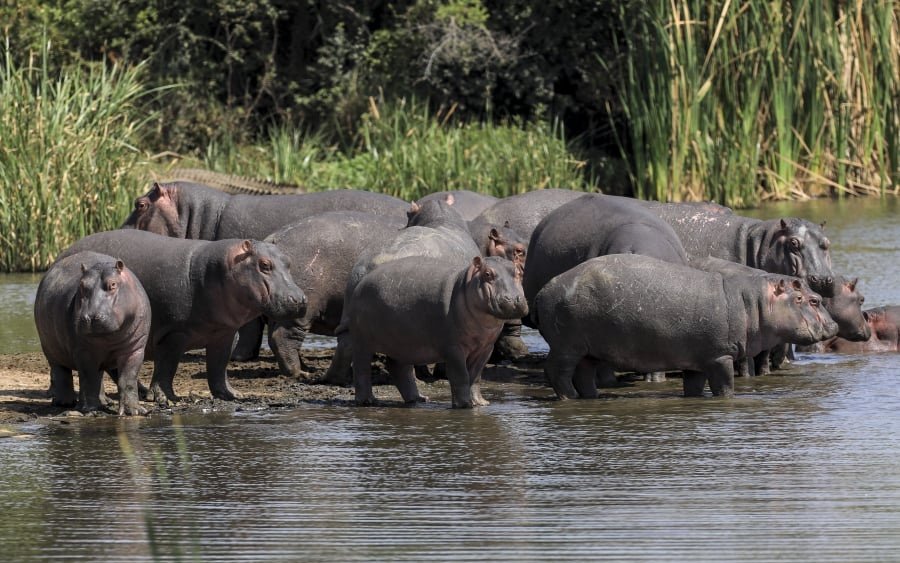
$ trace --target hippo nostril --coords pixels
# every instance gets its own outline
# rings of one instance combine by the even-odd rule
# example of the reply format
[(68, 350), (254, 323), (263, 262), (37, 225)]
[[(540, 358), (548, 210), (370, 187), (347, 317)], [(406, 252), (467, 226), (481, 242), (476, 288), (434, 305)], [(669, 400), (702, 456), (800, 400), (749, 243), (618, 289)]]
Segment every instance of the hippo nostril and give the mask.
[(832, 277), (827, 277), (825, 281), (826, 285), (830, 286), (833, 284), (834, 280)]

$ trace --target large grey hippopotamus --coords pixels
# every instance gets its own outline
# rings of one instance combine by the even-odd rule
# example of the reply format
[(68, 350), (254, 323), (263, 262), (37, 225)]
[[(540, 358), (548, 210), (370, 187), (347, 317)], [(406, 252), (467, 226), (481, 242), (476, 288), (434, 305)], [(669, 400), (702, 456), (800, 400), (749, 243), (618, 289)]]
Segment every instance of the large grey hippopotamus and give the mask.
[(534, 307), (540, 329), (550, 348), (545, 365), (546, 375), (560, 398), (596, 397), (595, 370), (635, 369), (642, 372), (684, 370), (684, 396), (701, 396), (707, 379), (714, 395), (733, 395), (734, 363), (784, 341), (808, 345), (836, 334), (837, 326), (820, 304), (820, 296), (803, 291), (802, 283), (789, 284), (780, 276), (725, 276), (640, 255), (622, 254), (593, 258), (552, 279), (535, 297)]
[(238, 397), (227, 380), (226, 369), (236, 331), (243, 324), (261, 315), (284, 320), (302, 316), (306, 307), (306, 297), (290, 277), (288, 260), (280, 250), (271, 244), (257, 241), (234, 239), (215, 241), (180, 240), (136, 230), (119, 230), (92, 234), (81, 239), (64, 252), (63, 257), (88, 249), (124, 259), (143, 284), (152, 307), (152, 322), (146, 357), (155, 361), (150, 390), (151, 398), (162, 404), (178, 400), (172, 385), (177, 367), (184, 352), (205, 346), (209, 389), (214, 397), (231, 401)]
[(359, 256), (368, 248), (381, 248), (398, 234), (398, 230), (391, 221), (369, 213), (338, 211), (324, 213), (295, 222), (271, 234), (266, 240), (282, 250), (290, 259), (291, 276), (307, 297), (308, 303), (305, 314), (299, 318), (269, 322), (269, 342), (283, 372), (299, 378), (306, 376), (301, 359), (301, 348), (307, 333), (333, 335), (341, 319), (347, 282), (351, 271)]
[(687, 264), (688, 257), (677, 235), (667, 223), (630, 198), (597, 194), (586, 194), (559, 207), (545, 216), (533, 231), (528, 247), (529, 253), (522, 286), (530, 305), (536, 295), (550, 279), (591, 258), (604, 255), (629, 253), (649, 256), (677, 264)]
[(799, 351), (832, 352), (846, 354), (858, 354), (876, 352), (900, 352), (900, 306), (895, 305), (872, 308), (863, 311), (869, 333), (869, 338), (862, 341), (854, 341), (839, 335), (814, 345), (805, 347), (798, 347)]
[(489, 404), (481, 395), (479, 386), (482, 371), (505, 320), (519, 318), (528, 312), (521, 286), (522, 264), (497, 257), (482, 258), (476, 255), (469, 266), (462, 268), (441, 258), (407, 257), (382, 264), (365, 275), (354, 288), (345, 308), (345, 321), (353, 342), (353, 366), (356, 401), (360, 404), (371, 404), (375, 401), (371, 381), (371, 361), (375, 352), (383, 352), (389, 359), (387, 366), (405, 402), (410, 403), (427, 400), (418, 393), (412, 366), (445, 361), (452, 394), (452, 407), (463, 408)]
[(824, 297), (832, 296), (835, 290), (831, 259), (829, 252), (830, 242), (824, 233), (823, 227), (799, 218), (784, 218), (765, 221), (729, 213), (726, 208), (712, 207), (708, 204), (696, 205), (644, 203), (647, 208), (670, 224), (681, 240), (688, 254), (697, 257), (711, 256), (739, 263), (769, 272), (804, 278), (812, 289)]
[(532, 232), (543, 218), (552, 211), (564, 204), (585, 195), (585, 192), (563, 189), (543, 189), (523, 193), (503, 198), (470, 221), (470, 228), (476, 241), (480, 241), (492, 227), (506, 225), (517, 233), (526, 241), (530, 239)]
[(324, 212), (337, 210), (366, 212), (392, 219), (400, 229), (405, 223), (406, 202), (388, 195), (360, 190), (341, 190), (285, 195), (232, 195), (210, 187), (189, 182), (175, 182), (167, 184), (155, 183), (148, 193), (135, 199), (133, 210), (121, 228), (134, 228), (177, 238), (216, 240), (231, 238), (241, 238), (261, 240), (279, 228), (303, 218)]
[[(453, 198), (429, 200), (421, 205), (414, 203), (409, 208), (408, 226), (400, 231), (390, 240), (367, 248), (358, 258), (351, 271), (345, 288), (344, 312), (346, 316), (346, 305), (356, 286), (363, 277), (374, 269), (392, 261), (412, 256), (427, 258), (436, 258), (459, 269), (467, 266), (472, 256), (478, 255), (479, 251), (468, 231), (467, 224), (453, 208)], [(351, 372), (352, 352), (352, 337), (346, 333), (349, 324), (344, 317), (336, 331), (338, 343), (331, 363), (325, 377), (327, 381), (338, 384), (346, 381)]]
[[(42, 350), (50, 365), (50, 394), (54, 405), (70, 407), (77, 403), (80, 411), (87, 412), (99, 409), (105, 398), (101, 385), (103, 372), (107, 371), (114, 375), (118, 386), (120, 415), (146, 415), (146, 411), (138, 402), (138, 374), (141, 367), (151, 326), (150, 302), (138, 278), (121, 261), (107, 255), (94, 252), (79, 252), (55, 261), (43, 277), (37, 289), (34, 308), (35, 322)], [(72, 369), (78, 370), (80, 382), (78, 395), (74, 389)]]
[[(866, 340), (869, 336), (869, 330), (861, 308), (865, 298), (857, 289), (857, 280), (847, 280), (838, 274), (836, 284), (835, 297), (822, 298), (822, 305), (837, 324), (839, 336), (855, 341)], [(790, 353), (790, 345), (786, 343), (769, 350), (764, 350), (754, 358), (750, 358), (740, 366), (741, 375), (767, 375), (771, 369), (779, 369)], [(711, 257), (700, 258), (690, 257), (690, 265), (701, 270), (720, 273), (724, 275), (753, 276), (765, 276), (767, 272), (738, 263)], [(788, 281), (801, 278), (785, 276)]]

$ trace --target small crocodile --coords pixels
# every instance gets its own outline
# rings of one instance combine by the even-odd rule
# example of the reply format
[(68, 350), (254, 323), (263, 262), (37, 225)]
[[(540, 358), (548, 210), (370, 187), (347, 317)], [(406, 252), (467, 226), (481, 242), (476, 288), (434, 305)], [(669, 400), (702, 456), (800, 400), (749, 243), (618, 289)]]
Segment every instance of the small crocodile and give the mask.
[(208, 170), (191, 168), (178, 168), (170, 171), (156, 180), (161, 182), (186, 181), (198, 183), (221, 190), (227, 193), (236, 194), (266, 195), (303, 193), (305, 190), (300, 186), (292, 184), (286, 184), (278, 183), (268, 180), (221, 173)]

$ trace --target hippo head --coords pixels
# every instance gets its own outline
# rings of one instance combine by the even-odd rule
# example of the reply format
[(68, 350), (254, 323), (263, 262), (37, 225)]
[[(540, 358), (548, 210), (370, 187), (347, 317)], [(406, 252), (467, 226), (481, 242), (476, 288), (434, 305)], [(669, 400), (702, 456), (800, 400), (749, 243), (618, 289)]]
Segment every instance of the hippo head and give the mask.
[(303, 316), (306, 312), (307, 298), (301, 288), (296, 284), (291, 276), (289, 258), (273, 244), (257, 241), (245, 240), (231, 248), (227, 272), (228, 284), (235, 288), (235, 296), (242, 305), (275, 321), (285, 321)]
[(524, 266), (525, 261), (527, 242), (522, 240), (519, 234), (511, 228), (507, 220), (502, 229), (491, 227), (488, 237), (487, 256), (500, 256), (512, 261), (518, 256)]
[(768, 288), (769, 322), (773, 324), (774, 332), (782, 339), (788, 342), (806, 345), (825, 340), (837, 334), (838, 327), (822, 304), (822, 298), (815, 293), (800, 279), (781, 276), (766, 276)]
[(455, 225), (467, 230), (467, 223), (460, 214), (453, 206), (455, 199), (451, 193), (442, 199), (430, 199), (420, 204), (412, 202), (407, 213), (407, 227), (415, 226), (428, 227), (434, 228), (443, 225), (450, 224)]
[(76, 334), (83, 336), (91, 335), (96, 336), (114, 333), (122, 329), (137, 311), (136, 307), (129, 305), (129, 288), (133, 288), (136, 278), (125, 266), (122, 260), (114, 262), (99, 262), (89, 267), (84, 264), (81, 265), (82, 274), (75, 302)]
[(132, 212), (121, 227), (142, 230), (165, 236), (180, 238), (186, 238), (186, 231), (179, 218), (178, 201), (179, 192), (177, 187), (173, 185), (154, 183), (151, 189), (144, 195), (136, 198)]
[(483, 258), (478, 256), (473, 259), (466, 276), (467, 284), (474, 293), (476, 302), (483, 305), (483, 309), (496, 318), (507, 320), (523, 318), (529, 312), (522, 286), (523, 267), (521, 259), (517, 258), (511, 261), (500, 257), (491, 257)]
[(859, 342), (868, 340), (871, 335), (871, 328), (862, 310), (862, 306), (865, 300), (864, 296), (856, 290), (858, 279), (848, 280), (839, 276), (834, 297), (824, 298), (823, 303), (826, 309), (838, 325), (838, 336), (847, 340)]
[(796, 218), (788, 218), (779, 220), (771, 239), (769, 251), (762, 266), (763, 270), (802, 278), (808, 281), (811, 288), (823, 296), (830, 297), (835, 294), (834, 277), (829, 250), (830, 242), (824, 233), (824, 223), (817, 225), (805, 220)]

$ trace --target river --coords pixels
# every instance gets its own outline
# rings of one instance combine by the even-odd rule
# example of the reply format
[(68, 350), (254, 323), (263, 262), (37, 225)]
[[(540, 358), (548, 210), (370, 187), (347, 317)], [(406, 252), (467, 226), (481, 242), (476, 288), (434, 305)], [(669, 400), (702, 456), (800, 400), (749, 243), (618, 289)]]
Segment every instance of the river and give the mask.
[[(123, 419), (108, 417), (31, 423), (17, 437), (0, 440), (0, 548), (7, 560), (273, 560), (298, 561), (546, 560), (873, 561), (895, 560), (900, 552), (900, 366), (897, 354), (850, 356), (803, 354), (787, 371), (737, 382), (735, 399), (683, 399), (674, 381), (645, 397), (557, 402), (545, 391), (505, 397), (475, 411), (454, 411), (439, 403), (413, 408), (355, 408), (316, 404), (285, 410)], [(868, 306), (900, 303), (900, 206), (895, 199), (772, 205), (746, 214), (769, 218), (782, 214), (826, 221), (836, 270), (857, 275)], [(3, 352), (39, 349), (29, 324), (36, 276), (0, 276), (0, 294), (5, 322), (0, 337)], [(540, 348), (542, 341), (532, 334), (528, 345)]]

